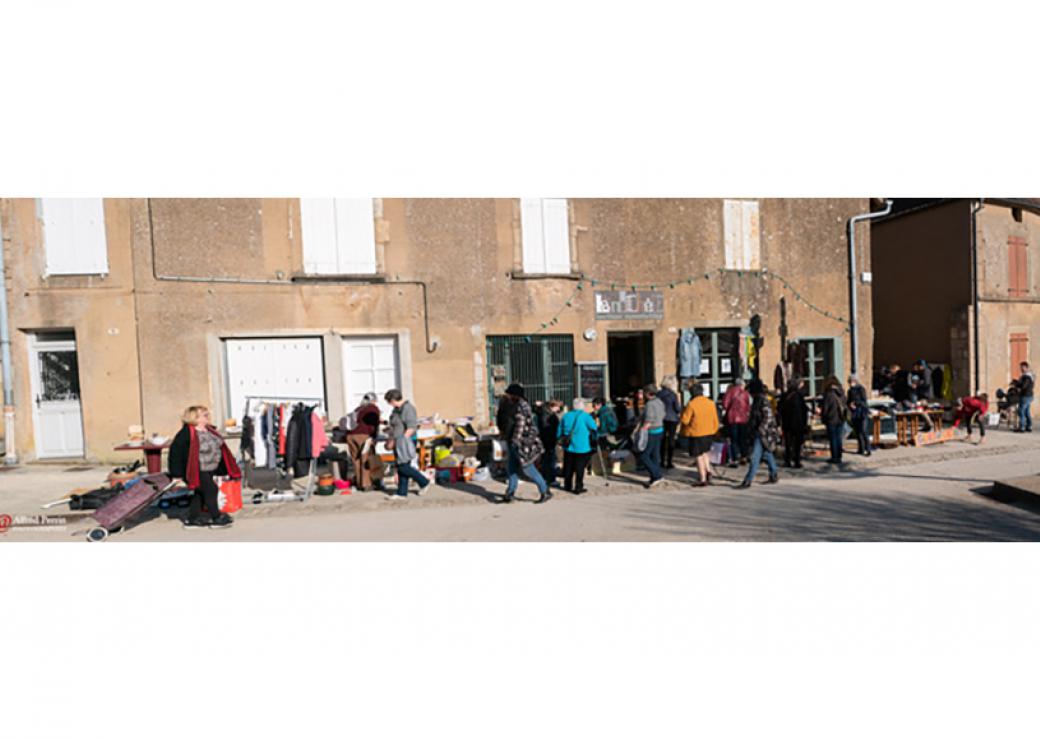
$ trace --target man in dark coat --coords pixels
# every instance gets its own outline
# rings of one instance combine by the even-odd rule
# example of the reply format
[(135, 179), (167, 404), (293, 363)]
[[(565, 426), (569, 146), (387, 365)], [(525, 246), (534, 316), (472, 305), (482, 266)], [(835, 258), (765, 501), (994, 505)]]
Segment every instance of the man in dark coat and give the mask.
[(858, 442), (858, 453), (865, 456), (871, 456), (870, 424), (871, 420), (866, 390), (864, 386), (858, 382), (857, 376), (853, 375), (848, 378), (847, 404), (851, 417), (851, 423)]
[(836, 377), (832, 376), (826, 379), (822, 407), (822, 418), (828, 432), (831, 456), (828, 463), (842, 463), (844, 429), (847, 406), (844, 390)]
[(784, 444), (784, 467), (802, 468), (801, 454), (809, 424), (809, 415), (805, 397), (805, 380), (797, 376), (788, 381), (787, 389), (780, 401), (779, 407)]

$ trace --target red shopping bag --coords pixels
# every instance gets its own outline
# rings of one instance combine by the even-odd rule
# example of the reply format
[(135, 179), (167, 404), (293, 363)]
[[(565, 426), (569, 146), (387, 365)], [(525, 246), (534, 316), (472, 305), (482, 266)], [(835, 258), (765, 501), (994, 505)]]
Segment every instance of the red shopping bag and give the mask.
[(231, 514), (243, 509), (241, 486), (241, 480), (237, 479), (223, 479), (219, 486), (218, 501), (221, 512)]

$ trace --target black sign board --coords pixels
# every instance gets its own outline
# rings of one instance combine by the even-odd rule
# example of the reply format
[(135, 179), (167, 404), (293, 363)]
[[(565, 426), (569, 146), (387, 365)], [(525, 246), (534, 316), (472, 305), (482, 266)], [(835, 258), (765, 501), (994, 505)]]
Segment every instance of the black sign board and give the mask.
[[(577, 378), (578, 396), (589, 400), (599, 397), (607, 398), (607, 364), (603, 362), (595, 362), (593, 363), (577, 363)], [(569, 403), (570, 399), (564, 402)]]

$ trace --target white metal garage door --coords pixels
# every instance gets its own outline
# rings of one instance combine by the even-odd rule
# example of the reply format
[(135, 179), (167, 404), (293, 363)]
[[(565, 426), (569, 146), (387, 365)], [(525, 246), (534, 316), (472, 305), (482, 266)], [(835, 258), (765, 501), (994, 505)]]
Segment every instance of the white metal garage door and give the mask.
[(286, 337), (282, 338), (225, 339), (227, 363), (228, 391), (231, 416), (242, 419), (247, 397), (256, 397), (276, 401), (310, 400), (327, 409), (322, 342), (319, 337)]
[(400, 378), (396, 337), (343, 338), (344, 391), (348, 411), (355, 409), (366, 392), (375, 392), (378, 397), (378, 404), (386, 416), (391, 408), (383, 399), (384, 392), (392, 388), (400, 388)]

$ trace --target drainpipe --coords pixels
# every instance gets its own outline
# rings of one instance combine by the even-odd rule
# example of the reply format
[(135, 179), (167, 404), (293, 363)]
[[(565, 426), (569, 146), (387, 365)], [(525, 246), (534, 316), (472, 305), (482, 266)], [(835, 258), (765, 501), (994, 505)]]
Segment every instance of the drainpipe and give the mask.
[(973, 315), (973, 343), (974, 365), (974, 382), (971, 387), (976, 395), (979, 393), (981, 383), (980, 368), (979, 308), (978, 273), (977, 228), (976, 216), (984, 204), (984, 198), (979, 198), (977, 204), (972, 205), (971, 216), (971, 271)]
[(0, 223), (0, 361), (2, 368), (5, 444), (5, 463), (9, 465), (17, 464), (17, 448), (15, 434), (15, 412), (11, 364), (10, 341), (7, 307), (6, 272), (5, 271), (2, 223)]
[(857, 271), (858, 263), (856, 258), (855, 241), (855, 226), (861, 221), (866, 221), (887, 215), (891, 212), (893, 203), (892, 199), (886, 199), (886, 204), (883, 210), (875, 212), (869, 212), (853, 216), (847, 223), (848, 257), (849, 307), (850, 314), (849, 323), (851, 353), (850, 364), (852, 374), (859, 374), (858, 362), (857, 291)]

